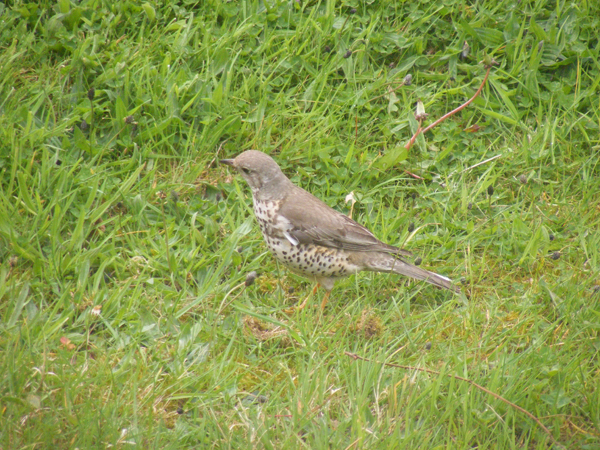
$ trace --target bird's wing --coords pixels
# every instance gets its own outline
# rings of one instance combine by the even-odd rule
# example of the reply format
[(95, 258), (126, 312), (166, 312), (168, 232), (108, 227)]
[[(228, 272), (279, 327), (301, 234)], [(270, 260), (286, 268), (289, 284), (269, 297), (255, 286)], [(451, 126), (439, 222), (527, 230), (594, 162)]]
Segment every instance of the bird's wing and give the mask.
[[(407, 256), (411, 256), (410, 252), (384, 243), (377, 239), (372, 232), (345, 215), (331, 208), (323, 202), (301, 188), (294, 186), (294, 191), (282, 205), (278, 212), (281, 218), (280, 223), (285, 223), (284, 235), (294, 245), (303, 244), (314, 244), (326, 247), (355, 251), (383, 251)], [(293, 203), (290, 198), (294, 199)]]

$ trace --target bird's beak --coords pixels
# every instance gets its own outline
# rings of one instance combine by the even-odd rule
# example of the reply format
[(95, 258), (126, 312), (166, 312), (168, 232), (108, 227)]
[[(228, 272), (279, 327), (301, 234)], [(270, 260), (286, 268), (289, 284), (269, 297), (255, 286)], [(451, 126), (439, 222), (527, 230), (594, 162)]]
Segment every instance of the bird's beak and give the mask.
[(234, 166), (234, 160), (232, 159), (224, 159), (219, 161), (221, 164), (225, 164), (230, 166)]

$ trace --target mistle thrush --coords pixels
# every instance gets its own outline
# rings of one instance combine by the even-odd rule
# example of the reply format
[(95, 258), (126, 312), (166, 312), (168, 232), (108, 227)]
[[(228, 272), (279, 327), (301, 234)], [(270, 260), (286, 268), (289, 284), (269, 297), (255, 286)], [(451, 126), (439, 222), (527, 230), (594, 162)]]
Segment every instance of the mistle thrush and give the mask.
[(345, 215), (335, 210), (308, 192), (292, 183), (284, 174), (276, 162), (269, 156), (259, 151), (251, 150), (242, 153), (234, 159), (225, 159), (220, 162), (234, 167), (247, 182), (252, 191), (254, 211), (267, 246), (272, 254), (284, 265), (294, 272), (317, 282), (327, 290), (326, 299), (336, 280), (364, 270), (378, 272), (391, 272), (426, 281), (436, 286), (458, 292), (449, 278), (426, 270), (409, 263), (401, 256), (411, 256), (410, 252), (384, 243), (377, 239), (372, 232)]

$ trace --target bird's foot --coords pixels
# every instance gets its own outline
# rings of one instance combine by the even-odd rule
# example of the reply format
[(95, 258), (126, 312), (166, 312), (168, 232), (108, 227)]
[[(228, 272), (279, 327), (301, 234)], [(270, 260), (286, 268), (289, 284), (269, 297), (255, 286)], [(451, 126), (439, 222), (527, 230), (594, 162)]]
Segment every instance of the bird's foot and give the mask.
[[(306, 306), (311, 298), (315, 295), (317, 289), (317, 285), (313, 290), (312, 294), (306, 297), (303, 302), (296, 306), (283, 310), (287, 314), (292, 314), (297, 311), (303, 310)], [(329, 298), (330, 293), (328, 290), (325, 294), (321, 303), (321, 311), (323, 311), (327, 303)], [(317, 305), (312, 305), (315, 306)]]
[(310, 295), (306, 297), (302, 303), (296, 306), (292, 306), (292, 307), (285, 310), (284, 309), (284, 313), (288, 314), (292, 314), (297, 311), (299, 311), (305, 308), (309, 300), (312, 296), (313, 295)]

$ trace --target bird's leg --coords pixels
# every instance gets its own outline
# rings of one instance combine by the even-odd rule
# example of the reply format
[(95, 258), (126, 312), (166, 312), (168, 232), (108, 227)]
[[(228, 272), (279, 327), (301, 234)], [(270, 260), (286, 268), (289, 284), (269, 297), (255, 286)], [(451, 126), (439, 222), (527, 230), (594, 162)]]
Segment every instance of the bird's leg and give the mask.
[(300, 305), (296, 307), (297, 310), (301, 310), (305, 307), (307, 303), (310, 298), (315, 296), (319, 285), (318, 282), (314, 287), (312, 292), (313, 293), (308, 296), (305, 299)]
[[(314, 287), (311, 294), (306, 297), (302, 303), (295, 307), (286, 310), (286, 313), (290, 313), (301, 310), (305, 308), (309, 300), (316, 295), (318, 288), (320, 285), (318, 282)], [(325, 294), (322, 300), (321, 305), (321, 310), (325, 310), (324, 309), (327, 303), (330, 295), (329, 289)]]
[(325, 294), (321, 303), (321, 310), (325, 310), (324, 309), (328, 301), (330, 294), (331, 291), (327, 291)]

